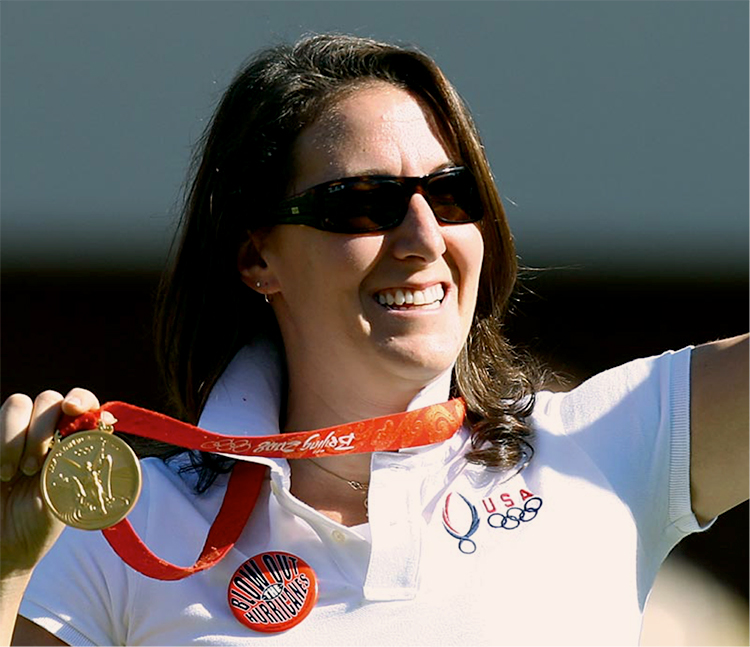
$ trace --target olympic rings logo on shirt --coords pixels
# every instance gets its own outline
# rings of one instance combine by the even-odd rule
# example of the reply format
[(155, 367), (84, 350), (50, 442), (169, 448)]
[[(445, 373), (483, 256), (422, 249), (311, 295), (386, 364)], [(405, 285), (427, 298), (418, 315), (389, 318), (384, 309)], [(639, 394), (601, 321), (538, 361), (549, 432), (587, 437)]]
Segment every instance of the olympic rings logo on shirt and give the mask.
[(489, 515), (487, 522), (493, 528), (502, 528), (508, 530), (512, 530), (518, 528), (524, 522), (532, 521), (537, 516), (538, 512), (542, 505), (542, 499), (538, 497), (534, 497), (527, 500), (524, 504), (524, 508), (512, 507), (505, 513), (495, 512)]
[[(522, 507), (514, 505), (503, 512), (495, 512), (496, 508), (490, 499), (484, 500), (485, 507), (490, 514), (487, 518), (488, 525), (494, 529), (516, 530), (523, 523), (529, 522), (536, 518), (543, 503), (541, 497), (535, 496), (525, 490), (521, 490), (521, 497), (527, 497)], [(443, 525), (448, 534), (458, 540), (458, 549), (465, 554), (473, 554), (477, 549), (477, 544), (472, 537), (480, 527), (480, 517), (477, 507), (461, 494), (457, 493), (460, 498), (464, 503), (469, 514), (469, 524), (466, 532), (462, 532), (457, 529), (455, 520), (451, 519), (450, 508), (453, 507), (455, 516), (455, 506), (450, 506), (453, 493), (451, 492), (446, 497), (443, 508), (442, 515)], [(503, 494), (500, 499), (511, 503), (512, 501), (507, 494)], [(487, 501), (493, 504), (491, 508)]]

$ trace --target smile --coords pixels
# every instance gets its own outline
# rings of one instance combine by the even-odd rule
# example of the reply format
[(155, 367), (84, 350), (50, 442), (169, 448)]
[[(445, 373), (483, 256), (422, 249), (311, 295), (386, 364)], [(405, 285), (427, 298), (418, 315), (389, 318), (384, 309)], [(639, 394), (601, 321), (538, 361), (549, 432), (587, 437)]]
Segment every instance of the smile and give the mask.
[(413, 290), (406, 288), (401, 288), (381, 291), (375, 295), (376, 300), (382, 305), (390, 307), (402, 308), (435, 306), (442, 302), (445, 294), (442, 284), (436, 284), (422, 290)]

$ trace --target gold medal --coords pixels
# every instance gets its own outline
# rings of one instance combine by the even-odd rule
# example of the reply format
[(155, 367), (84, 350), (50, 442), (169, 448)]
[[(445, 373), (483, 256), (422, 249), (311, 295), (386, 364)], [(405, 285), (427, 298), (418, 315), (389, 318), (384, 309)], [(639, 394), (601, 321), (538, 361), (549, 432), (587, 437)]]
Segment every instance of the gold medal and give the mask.
[(77, 432), (55, 442), (46, 459), (42, 470), (41, 487), (44, 500), (54, 515), (67, 525), (86, 530), (100, 530), (114, 525), (123, 519), (134, 506), (140, 493), (142, 480), (140, 464), (135, 454), (128, 444), (110, 432), (112, 428), (101, 424), (99, 429)]

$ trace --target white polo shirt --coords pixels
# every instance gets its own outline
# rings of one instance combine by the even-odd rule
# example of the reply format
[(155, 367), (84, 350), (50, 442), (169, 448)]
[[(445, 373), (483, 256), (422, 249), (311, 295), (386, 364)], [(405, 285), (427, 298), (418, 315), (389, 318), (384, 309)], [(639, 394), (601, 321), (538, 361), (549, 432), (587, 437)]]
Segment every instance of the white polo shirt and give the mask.
[[(330, 520), (291, 495), (288, 462), (259, 458), (271, 468), (255, 509), (235, 548), (216, 567), (176, 582), (153, 581), (124, 565), (99, 533), (68, 529), (36, 570), (20, 612), (70, 644), (185, 645), (189, 644), (350, 645), (576, 645), (637, 644), (645, 601), (661, 561), (683, 536), (700, 528), (689, 506), (689, 348), (609, 370), (566, 394), (539, 393), (533, 416), (535, 454), (528, 468), (512, 477), (465, 463), (470, 434), (464, 429), (443, 444), (372, 455), (368, 524), (350, 529)], [(278, 635), (255, 633), (237, 621), (227, 605), (227, 587), (237, 566), (258, 553), (276, 550), (294, 554), (313, 566), (319, 582), (319, 600), (310, 615), (298, 625)], [(129, 518), (152, 551), (177, 565), (194, 563), (225, 493), (226, 475), (204, 494), (196, 497), (184, 477), (157, 459), (146, 459), (143, 495)], [(222, 433), (278, 433), (279, 374), (273, 349), (259, 347), (242, 350), (216, 387), (199, 425)], [(424, 390), (410, 408), (446, 399), (449, 374)]]

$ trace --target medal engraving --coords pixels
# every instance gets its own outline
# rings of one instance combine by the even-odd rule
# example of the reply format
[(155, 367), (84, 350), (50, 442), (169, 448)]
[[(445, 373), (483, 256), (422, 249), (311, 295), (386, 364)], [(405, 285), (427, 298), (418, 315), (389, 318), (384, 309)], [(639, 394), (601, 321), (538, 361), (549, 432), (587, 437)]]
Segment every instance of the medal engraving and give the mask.
[(98, 530), (112, 526), (122, 520), (132, 509), (140, 493), (142, 480), (140, 464), (135, 454), (128, 444), (111, 433), (99, 430), (76, 432), (54, 444), (42, 468), (41, 487), (44, 500), (54, 515), (66, 524), (83, 530)]

